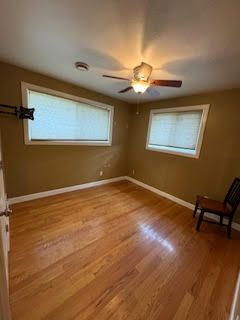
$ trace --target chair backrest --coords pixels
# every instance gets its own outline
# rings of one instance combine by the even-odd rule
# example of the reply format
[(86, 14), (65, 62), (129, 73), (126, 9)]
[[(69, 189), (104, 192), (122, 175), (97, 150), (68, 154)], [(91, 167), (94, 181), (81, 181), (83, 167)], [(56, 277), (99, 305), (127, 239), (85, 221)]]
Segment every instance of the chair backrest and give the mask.
[(235, 178), (225, 198), (224, 202), (226, 205), (230, 205), (232, 209), (232, 215), (235, 212), (240, 202), (240, 178)]

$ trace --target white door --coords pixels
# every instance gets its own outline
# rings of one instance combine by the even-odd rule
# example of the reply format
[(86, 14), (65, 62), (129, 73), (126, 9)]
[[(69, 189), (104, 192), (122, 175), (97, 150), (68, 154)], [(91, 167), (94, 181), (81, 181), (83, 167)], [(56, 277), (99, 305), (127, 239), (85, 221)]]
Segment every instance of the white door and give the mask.
[(231, 314), (229, 320), (240, 320), (240, 271), (239, 274), (236, 286), (234, 297), (232, 305)]
[(0, 319), (10, 320), (9, 294), (8, 289), (8, 261), (9, 239), (9, 234), (8, 230), (9, 226), (8, 207), (7, 206), (6, 195), (4, 183), (3, 170), (2, 160), (1, 145), (0, 141)]
[(0, 143), (0, 230), (2, 237), (2, 241), (5, 265), (6, 266), (7, 280), (8, 278), (8, 253), (10, 244), (9, 237), (9, 218), (8, 214), (9, 212), (7, 204), (7, 200), (4, 182), (3, 165), (1, 147), (1, 141)]
[(5, 267), (6, 267), (5, 261), (5, 257), (3, 248), (2, 233), (0, 233), (0, 319), (3, 320), (10, 320), (11, 318), (10, 312), (9, 297), (8, 287), (7, 280), (7, 275)]

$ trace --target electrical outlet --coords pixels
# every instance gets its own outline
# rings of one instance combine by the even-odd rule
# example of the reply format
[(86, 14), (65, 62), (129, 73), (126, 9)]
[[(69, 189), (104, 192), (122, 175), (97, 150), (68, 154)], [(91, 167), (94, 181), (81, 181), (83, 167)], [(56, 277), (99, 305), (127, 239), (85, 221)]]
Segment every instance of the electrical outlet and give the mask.
[(99, 173), (100, 176), (103, 176), (103, 172), (102, 169)]

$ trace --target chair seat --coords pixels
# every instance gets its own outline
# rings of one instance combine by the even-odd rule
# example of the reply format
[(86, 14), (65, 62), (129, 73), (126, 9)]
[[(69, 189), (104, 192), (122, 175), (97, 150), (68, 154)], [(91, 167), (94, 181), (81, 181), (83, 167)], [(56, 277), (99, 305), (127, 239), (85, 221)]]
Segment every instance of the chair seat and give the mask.
[(231, 210), (222, 202), (211, 199), (201, 196), (198, 195), (197, 198), (198, 207), (199, 209), (203, 209), (209, 212), (217, 213), (225, 215), (229, 215), (231, 212)]

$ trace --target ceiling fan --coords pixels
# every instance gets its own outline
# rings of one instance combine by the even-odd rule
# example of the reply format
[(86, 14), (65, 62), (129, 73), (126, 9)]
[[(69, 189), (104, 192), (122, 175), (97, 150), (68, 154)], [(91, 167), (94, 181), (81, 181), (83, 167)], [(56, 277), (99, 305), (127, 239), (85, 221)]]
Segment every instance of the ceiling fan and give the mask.
[(118, 93), (124, 93), (128, 91), (133, 89), (137, 93), (144, 93), (146, 90), (150, 95), (154, 96), (159, 95), (158, 91), (154, 90), (153, 86), (159, 86), (174, 87), (178, 88), (182, 86), (182, 81), (178, 80), (151, 80), (149, 79), (152, 72), (152, 66), (146, 63), (142, 62), (141, 65), (137, 66), (133, 69), (133, 79), (131, 80), (126, 78), (108, 75), (103, 74), (103, 77), (120, 80), (126, 81), (130, 82), (131, 85), (119, 91)]

